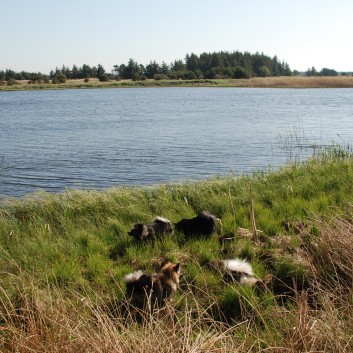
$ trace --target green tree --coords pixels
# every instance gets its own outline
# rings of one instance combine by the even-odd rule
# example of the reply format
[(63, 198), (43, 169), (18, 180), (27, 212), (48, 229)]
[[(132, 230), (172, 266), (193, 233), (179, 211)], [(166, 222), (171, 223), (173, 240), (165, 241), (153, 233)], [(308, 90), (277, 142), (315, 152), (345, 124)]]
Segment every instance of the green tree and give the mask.
[(155, 61), (151, 62), (146, 66), (144, 73), (145, 76), (150, 79), (154, 78), (154, 76), (160, 73), (160, 69), (159, 64)]
[(141, 66), (135, 61), (131, 58), (130, 57), (128, 64), (123, 66), (121, 66), (121, 78), (128, 79), (137, 79), (142, 76), (142, 73), (144, 70), (141, 72)]
[(193, 53), (189, 55), (187, 54), (185, 59), (186, 65), (187, 70), (192, 71), (196, 71), (194, 70), (200, 69), (199, 60), (199, 58)]
[(82, 68), (81, 69), (81, 78), (90, 78), (92, 74), (91, 71), (91, 69), (89, 65), (83, 64)]
[(12, 70), (6, 69), (5, 74), (5, 79), (6, 81), (15, 80), (16, 78), (16, 72)]
[(72, 79), (76, 79), (81, 78), (80, 76), (80, 72), (79, 68), (75, 65), (73, 65), (71, 72), (71, 77)]
[(97, 74), (96, 74), (98, 79), (101, 80), (101, 78), (103, 78), (106, 73), (104, 67), (100, 64), (98, 64), (97, 69)]
[(325, 76), (338, 76), (338, 74), (335, 70), (326, 68), (324, 68), (320, 71), (320, 75)]
[(310, 68), (312, 69), (308, 68), (308, 69), (305, 73), (307, 77), (317, 76), (318, 74), (317, 69), (316, 71), (315, 67)]
[(172, 73), (173, 71), (177, 72), (181, 72), (186, 70), (186, 64), (181, 60), (176, 60), (170, 65), (170, 69)]
[(168, 65), (169, 64), (167, 64), (163, 61), (160, 67), (159, 73), (163, 74), (164, 75), (168, 75), (170, 71), (170, 69)]

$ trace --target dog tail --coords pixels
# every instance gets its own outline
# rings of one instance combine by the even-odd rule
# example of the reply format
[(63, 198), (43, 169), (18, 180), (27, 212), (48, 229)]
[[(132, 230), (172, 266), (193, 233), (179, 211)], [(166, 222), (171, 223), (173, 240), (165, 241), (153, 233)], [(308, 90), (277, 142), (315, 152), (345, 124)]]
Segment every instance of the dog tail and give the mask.
[(253, 285), (257, 283), (258, 279), (254, 277), (253, 269), (250, 263), (245, 260), (239, 259), (235, 259), (223, 260), (223, 265), (226, 272), (223, 279), (227, 282), (236, 282), (242, 284), (246, 284)]
[(253, 269), (250, 263), (245, 260), (240, 259), (236, 258), (237, 259), (231, 259), (223, 260), (223, 265), (226, 271), (233, 272), (243, 273), (248, 276), (253, 276)]
[(142, 270), (138, 270), (129, 274), (125, 275), (124, 280), (126, 284), (130, 284), (135, 282), (138, 281), (143, 274)]
[(157, 222), (161, 223), (165, 223), (167, 224), (171, 223), (169, 219), (158, 216), (156, 218), (155, 216), (154, 223), (159, 223)]

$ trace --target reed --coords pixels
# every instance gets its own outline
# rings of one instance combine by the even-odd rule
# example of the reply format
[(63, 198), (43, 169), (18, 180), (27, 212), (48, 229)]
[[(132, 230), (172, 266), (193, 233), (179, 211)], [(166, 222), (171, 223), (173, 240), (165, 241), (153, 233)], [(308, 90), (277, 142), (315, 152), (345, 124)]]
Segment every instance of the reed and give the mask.
[(349, 88), (353, 87), (353, 77), (349, 76), (323, 77), (324, 76), (314, 77), (296, 77), (272, 77), (262, 78), (258, 77), (247, 80), (229, 80), (229, 86), (242, 87), (248, 87), (271, 88)]

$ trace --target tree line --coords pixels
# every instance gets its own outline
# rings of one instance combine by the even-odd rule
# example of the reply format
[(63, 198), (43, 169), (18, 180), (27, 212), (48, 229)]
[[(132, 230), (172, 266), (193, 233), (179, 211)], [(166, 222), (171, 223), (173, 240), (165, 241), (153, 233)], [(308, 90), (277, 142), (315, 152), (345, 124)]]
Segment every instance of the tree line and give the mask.
[[(0, 69), (0, 81), (5, 81), (9, 82), (21, 80), (27, 80), (31, 83), (49, 83), (51, 79), (52, 83), (62, 83), (66, 81), (66, 79), (79, 79), (100, 78), (104, 79), (106, 74), (105, 70), (102, 65), (98, 64), (99, 65), (91, 67), (85, 64), (79, 67), (74, 64), (72, 68), (64, 66), (60, 68), (56, 67), (55, 70), (50, 71), (49, 75), (40, 73), (26, 72), (25, 71), (17, 72), (7, 69), (4, 71)], [(109, 80), (110, 76), (106, 76), (107, 80)]]
[(155, 61), (151, 61), (148, 65), (144, 66), (131, 59), (129, 60), (127, 64), (115, 65), (113, 71), (118, 78), (138, 80), (143, 79), (162, 79), (166, 78), (173, 79), (197, 79), (204, 78), (209, 79), (232, 78), (242, 78), (276, 76), (290, 76), (292, 73), (288, 64), (284, 62), (279, 61), (276, 55), (272, 58), (262, 53), (251, 54), (247, 52), (244, 53), (237, 51), (235, 52), (223, 52), (203, 53), (199, 55), (193, 54), (187, 54), (184, 60), (176, 60), (169, 65), (166, 63), (159, 64)]
[[(4, 70), (0, 70), (0, 82), (5, 82), (10, 83), (19, 80), (28, 80), (29, 83), (50, 83), (62, 83), (69, 79), (83, 79), (87, 81), (91, 78), (97, 78), (102, 81), (126, 79), (137, 80), (154, 79), (158, 80), (165, 79), (212, 79), (233, 78), (235, 79), (257, 77), (282, 76), (290, 76), (299, 74), (297, 70), (292, 71), (287, 63), (278, 59), (277, 56), (271, 57), (262, 53), (257, 52), (254, 54), (247, 52), (223, 52), (203, 53), (199, 55), (192, 53), (186, 55), (185, 59), (181, 60), (176, 60), (169, 64), (163, 62), (160, 64), (155, 61), (151, 61), (146, 65), (142, 65), (131, 58), (126, 64), (118, 64), (114, 65), (110, 73), (106, 72), (103, 66), (99, 64), (92, 67), (86, 64), (81, 66), (73, 65), (71, 68), (67, 66), (57, 67), (48, 74), (25, 72), (26, 71), (17, 72), (8, 69)], [(339, 74), (335, 70), (324, 68), (319, 72), (313, 67), (304, 72), (306, 76), (336, 76)]]
[[(305, 74), (307, 77), (318, 76), (338, 76), (338, 72), (332, 69), (324, 68), (320, 71), (318, 72), (315, 67), (311, 67), (313, 68), (308, 68)], [(342, 73), (340, 74), (344, 76), (347, 73)]]

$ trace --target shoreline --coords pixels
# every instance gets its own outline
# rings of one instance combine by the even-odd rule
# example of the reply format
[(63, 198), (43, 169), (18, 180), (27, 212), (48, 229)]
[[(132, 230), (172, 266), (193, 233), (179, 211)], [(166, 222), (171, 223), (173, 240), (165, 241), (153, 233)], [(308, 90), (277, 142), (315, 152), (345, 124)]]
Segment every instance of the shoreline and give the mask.
[(65, 83), (59, 84), (44, 83), (30, 84), (26, 81), (20, 81), (16, 84), (9, 86), (5, 85), (0, 87), (0, 91), (17, 91), (40, 90), (71, 89), (117, 88), (172, 87), (210, 87), (233, 88), (325, 88), (353, 88), (353, 76), (323, 77), (282, 77), (268, 77), (264, 78), (258, 77), (247, 79), (206, 79), (184, 80), (154, 80), (136, 81), (128, 80), (101, 82), (97, 79), (90, 79), (89, 83), (81, 79), (69, 80)]

